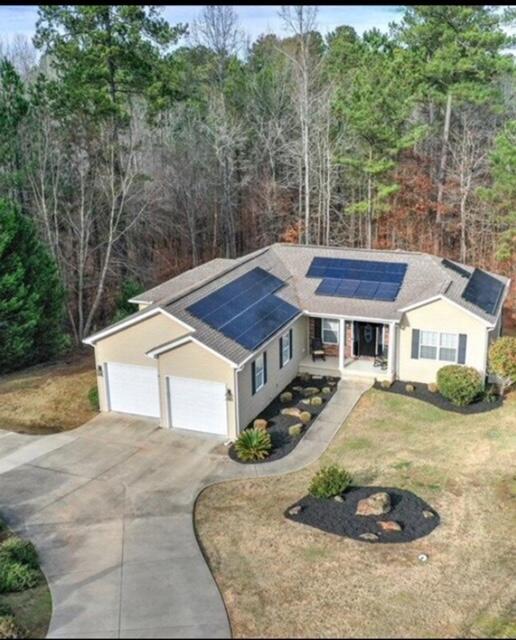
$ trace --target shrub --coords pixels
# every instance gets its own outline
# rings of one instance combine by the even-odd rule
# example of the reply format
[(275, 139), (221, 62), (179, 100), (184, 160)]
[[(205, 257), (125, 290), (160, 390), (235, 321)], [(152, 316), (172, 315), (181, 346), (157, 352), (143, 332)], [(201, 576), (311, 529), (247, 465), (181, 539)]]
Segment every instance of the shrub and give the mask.
[(430, 391), (431, 393), (435, 393), (438, 391), (438, 387), (436, 383), (430, 383), (427, 385), (428, 391)]
[(516, 383), (516, 338), (507, 336), (498, 339), (489, 347), (489, 361), (490, 371), (500, 378), (502, 385), (501, 392), (503, 396), (506, 387)]
[(96, 385), (90, 389), (88, 393), (88, 399), (90, 403), (92, 409), (96, 411), (99, 411), (99, 403), (98, 386)]
[(0, 546), (0, 554), (6, 554), (14, 561), (26, 565), (31, 568), (36, 569), (39, 567), (38, 555), (34, 546), (30, 541), (26, 541), (16, 537), (12, 537), (4, 541)]
[(9, 640), (16, 640), (19, 638), (23, 638), (27, 637), (26, 632), (17, 624), (15, 619), (13, 615), (2, 615), (0, 618), (0, 639)]
[(380, 386), (385, 389), (389, 389), (392, 385), (392, 381), (385, 379), (380, 382)]
[(28, 566), (12, 559), (8, 553), (0, 554), (0, 593), (24, 591), (37, 585), (39, 581), (39, 573), (35, 570)]
[(291, 425), (288, 430), (290, 436), (292, 437), (296, 437), (300, 436), (303, 430), (303, 425), (300, 423), (296, 423), (298, 424)]
[(441, 368), (437, 374), (437, 384), (439, 391), (442, 395), (453, 403), (459, 406), (464, 406), (469, 404), (482, 392), (482, 379), (479, 373), (476, 369), (459, 365), (448, 365)]
[(412, 393), (415, 391), (415, 387), (414, 385), (409, 383), (410, 384), (406, 384), (405, 387), (406, 392)]
[(235, 448), (238, 458), (243, 461), (252, 461), (265, 459), (270, 453), (272, 446), (270, 435), (265, 431), (261, 429), (253, 429), (245, 429), (239, 436), (235, 444)]
[(352, 481), (351, 475), (344, 469), (336, 465), (330, 465), (320, 469), (312, 479), (308, 490), (311, 495), (320, 498), (332, 498), (342, 493), (348, 488)]
[(299, 419), (305, 424), (307, 424), (311, 419), (311, 413), (307, 411), (302, 411), (299, 416)]

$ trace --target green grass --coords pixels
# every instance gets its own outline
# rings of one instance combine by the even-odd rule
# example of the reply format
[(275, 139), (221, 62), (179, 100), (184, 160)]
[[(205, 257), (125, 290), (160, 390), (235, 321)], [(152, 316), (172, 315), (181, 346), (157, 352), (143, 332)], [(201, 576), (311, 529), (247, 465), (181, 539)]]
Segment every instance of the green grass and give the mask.
[[(0, 610), (6, 609), (11, 611), (15, 618), (16, 622), (26, 633), (26, 638), (45, 638), (47, 633), (52, 611), (52, 603), (51, 596), (46, 579), (42, 571), (38, 568), (39, 579), (38, 584), (34, 587), (21, 592), (9, 593), (0, 593)], [(0, 519), (0, 542), (15, 536), (13, 535)]]

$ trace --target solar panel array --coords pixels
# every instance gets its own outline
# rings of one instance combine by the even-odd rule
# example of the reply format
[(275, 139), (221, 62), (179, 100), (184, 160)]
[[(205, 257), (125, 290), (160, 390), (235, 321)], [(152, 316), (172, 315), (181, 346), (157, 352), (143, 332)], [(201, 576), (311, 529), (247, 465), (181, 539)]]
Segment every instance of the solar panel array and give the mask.
[(491, 315), (495, 314), (504, 289), (504, 284), (489, 274), (479, 269), (475, 269), (462, 295), (463, 298), (479, 307)]
[(317, 257), (313, 259), (306, 277), (323, 278), (315, 292), (319, 295), (378, 300), (383, 301), (395, 301), (403, 282), (407, 268), (407, 263), (359, 260)]
[(210, 294), (187, 308), (190, 313), (210, 326), (249, 350), (254, 350), (290, 320), (300, 314), (300, 310), (273, 294), (285, 285), (283, 281), (259, 267), (252, 270)]

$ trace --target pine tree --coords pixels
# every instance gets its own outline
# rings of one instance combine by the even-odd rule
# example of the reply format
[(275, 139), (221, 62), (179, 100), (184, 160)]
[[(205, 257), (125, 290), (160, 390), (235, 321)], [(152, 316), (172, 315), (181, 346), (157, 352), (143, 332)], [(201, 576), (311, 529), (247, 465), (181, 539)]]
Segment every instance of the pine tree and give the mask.
[(37, 237), (35, 227), (11, 201), (0, 200), (0, 374), (49, 359), (59, 354), (67, 342), (62, 332), (63, 315), (63, 300), (64, 296), (55, 265), (48, 253)]

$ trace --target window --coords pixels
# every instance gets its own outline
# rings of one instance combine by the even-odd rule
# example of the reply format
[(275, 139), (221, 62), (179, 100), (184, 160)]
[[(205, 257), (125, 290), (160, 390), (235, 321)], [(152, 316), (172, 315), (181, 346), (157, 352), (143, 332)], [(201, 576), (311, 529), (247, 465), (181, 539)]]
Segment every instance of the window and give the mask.
[(266, 382), (266, 352), (257, 357), (253, 364), (253, 394), (263, 388)]
[(280, 369), (284, 366), (291, 360), (292, 354), (292, 330), (288, 330), (280, 339)]
[(420, 358), (433, 359), (437, 359), (437, 350), (439, 338), (439, 334), (437, 332), (425, 331), (421, 331), (420, 336)]
[(458, 362), (458, 335), (451, 333), (443, 333), (428, 331), (421, 331), (420, 336), (420, 358), (431, 359), (449, 362)]
[(338, 337), (339, 333), (339, 320), (334, 320), (322, 319), (322, 339), (323, 343), (330, 344), (339, 344), (339, 339)]
[(457, 362), (458, 342), (458, 335), (449, 333), (440, 333), (440, 340), (439, 359), (443, 361)]

